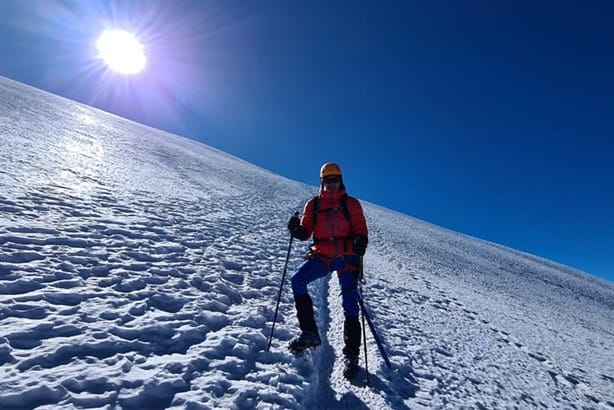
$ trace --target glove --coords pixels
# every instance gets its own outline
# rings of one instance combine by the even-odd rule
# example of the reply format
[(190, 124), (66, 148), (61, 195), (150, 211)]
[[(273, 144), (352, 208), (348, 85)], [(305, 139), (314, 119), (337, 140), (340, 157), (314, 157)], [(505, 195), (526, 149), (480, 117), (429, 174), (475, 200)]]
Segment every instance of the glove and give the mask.
[(358, 255), (358, 256), (362, 256), (365, 254), (368, 242), (368, 240), (367, 236), (359, 235), (358, 235), (354, 237), (353, 242), (353, 247), (354, 253)]
[(290, 232), (293, 236), (299, 231), (300, 227), (300, 220), (298, 216), (292, 216), (289, 221), (287, 225)]

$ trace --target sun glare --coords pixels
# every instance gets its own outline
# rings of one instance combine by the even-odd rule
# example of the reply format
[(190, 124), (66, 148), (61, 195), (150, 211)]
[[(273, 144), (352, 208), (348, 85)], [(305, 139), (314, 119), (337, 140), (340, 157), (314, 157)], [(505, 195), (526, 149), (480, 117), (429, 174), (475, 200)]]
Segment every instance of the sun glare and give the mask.
[(135, 74), (141, 71), (146, 65), (146, 58), (143, 45), (133, 34), (123, 30), (115, 29), (113, 30), (106, 30), (102, 32), (97, 41), (96, 45), (100, 56), (111, 70), (124, 74)]

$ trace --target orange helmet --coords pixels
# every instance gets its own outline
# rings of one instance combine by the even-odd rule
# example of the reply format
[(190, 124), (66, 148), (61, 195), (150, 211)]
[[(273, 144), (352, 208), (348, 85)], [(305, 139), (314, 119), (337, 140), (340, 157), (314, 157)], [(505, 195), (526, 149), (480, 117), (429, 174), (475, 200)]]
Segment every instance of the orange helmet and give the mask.
[(338, 164), (331, 162), (329, 162), (322, 165), (320, 172), (320, 178), (324, 178), (328, 176), (342, 176), (342, 173), (340, 168)]

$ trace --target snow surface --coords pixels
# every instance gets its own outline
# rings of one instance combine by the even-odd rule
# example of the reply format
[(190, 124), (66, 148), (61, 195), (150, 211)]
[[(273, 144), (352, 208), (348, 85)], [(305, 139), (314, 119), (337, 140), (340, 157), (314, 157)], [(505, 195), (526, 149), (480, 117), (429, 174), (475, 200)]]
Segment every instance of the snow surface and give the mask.
[[(315, 188), (290, 181), (208, 147), (0, 78), (0, 409), (36, 408), (208, 409), (295, 408), (345, 409), (496, 408), (614, 408), (614, 284), (530, 255), (449, 231), (364, 202), (371, 234), (366, 260), (365, 299), (391, 358), (392, 370), (385, 367), (370, 334), (368, 339), (369, 387), (362, 378), (350, 384), (340, 373), (343, 317), (336, 277), (325, 279), (311, 287), (324, 345), (297, 359), (285, 347), (298, 330), (288, 280), (285, 287), (271, 350), (266, 349), (289, 238), (285, 225), (289, 216), (314, 194)], [(288, 270), (297, 267), (307, 246), (300, 242), (293, 247)]]

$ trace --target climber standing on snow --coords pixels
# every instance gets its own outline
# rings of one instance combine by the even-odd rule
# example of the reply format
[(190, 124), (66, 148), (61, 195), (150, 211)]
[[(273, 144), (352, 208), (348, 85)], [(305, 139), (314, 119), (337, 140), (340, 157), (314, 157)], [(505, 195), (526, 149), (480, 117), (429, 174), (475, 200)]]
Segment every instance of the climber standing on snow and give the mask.
[(301, 331), (300, 336), (290, 342), (289, 349), (295, 354), (299, 354), (309, 348), (322, 344), (315, 320), (312, 301), (306, 285), (336, 270), (342, 294), (342, 304), (345, 316), (344, 329), (344, 376), (349, 379), (356, 376), (358, 369), (358, 362), (361, 339), (361, 329), (359, 317), (358, 274), (360, 269), (361, 257), (365, 253), (368, 241), (368, 229), (360, 202), (356, 199), (347, 195), (339, 165), (335, 163), (325, 163), (320, 169), (320, 188), (319, 195), (309, 200), (304, 207), (302, 219), (294, 215), (287, 224), (293, 237), (305, 241), (313, 236), (313, 241), (303, 263), (298, 267), (291, 280), (297, 315)]

